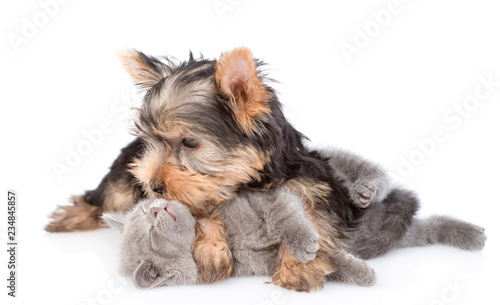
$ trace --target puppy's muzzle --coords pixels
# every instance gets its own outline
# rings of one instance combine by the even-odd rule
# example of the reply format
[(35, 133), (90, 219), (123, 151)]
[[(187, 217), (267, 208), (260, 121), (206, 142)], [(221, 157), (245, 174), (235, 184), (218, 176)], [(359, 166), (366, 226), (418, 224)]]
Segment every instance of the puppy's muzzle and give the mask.
[(155, 181), (151, 184), (151, 188), (155, 193), (162, 194), (165, 190), (165, 186), (162, 182), (156, 181)]

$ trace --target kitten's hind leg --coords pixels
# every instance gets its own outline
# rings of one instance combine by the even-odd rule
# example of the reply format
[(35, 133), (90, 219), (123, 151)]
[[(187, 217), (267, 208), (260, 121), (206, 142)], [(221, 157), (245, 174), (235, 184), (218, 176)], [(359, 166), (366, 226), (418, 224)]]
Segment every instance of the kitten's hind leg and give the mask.
[(395, 187), (382, 203), (372, 205), (365, 209), (365, 213), (359, 221), (358, 225), (350, 234), (352, 238), (346, 241), (348, 251), (358, 257), (365, 259), (369, 259), (384, 254), (392, 249), (397, 248), (411, 226), (416, 212), (419, 206), (419, 201), (413, 192)]
[(449, 217), (445, 216), (433, 216), (426, 219), (416, 219), (414, 220), (405, 237), (400, 243), (400, 247), (424, 246), (430, 244), (435, 244), (437, 243), (451, 246), (470, 251), (477, 251), (483, 249), (486, 240), (485, 229), (479, 226)]
[(354, 204), (360, 208), (367, 208), (371, 203), (381, 202), (385, 199), (392, 189), (392, 183), (387, 171), (378, 165), (362, 157), (348, 151), (337, 149), (318, 149), (320, 155), (328, 159), (329, 165), (332, 167), (333, 173), (343, 184), (349, 190), (349, 194)]

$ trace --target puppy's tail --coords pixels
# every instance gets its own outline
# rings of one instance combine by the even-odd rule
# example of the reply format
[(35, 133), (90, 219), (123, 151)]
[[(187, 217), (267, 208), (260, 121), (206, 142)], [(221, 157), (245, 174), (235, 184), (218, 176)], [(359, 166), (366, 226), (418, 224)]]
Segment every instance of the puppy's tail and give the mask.
[(107, 225), (101, 220), (102, 212), (122, 212), (128, 209), (139, 199), (144, 197), (144, 194), (139, 186), (135, 183), (134, 178), (129, 171), (129, 163), (143, 151), (143, 142), (138, 138), (123, 149), (118, 157), (112, 165), (109, 172), (102, 180), (98, 187), (94, 190), (85, 192), (84, 196), (71, 196), (70, 201), (74, 204), (71, 206), (59, 206), (51, 215), (52, 221), (46, 226), (45, 230), (49, 232), (61, 232), (84, 231), (105, 227)]
[(99, 218), (102, 214), (100, 208), (91, 205), (84, 201), (83, 196), (71, 196), (70, 201), (74, 204), (71, 206), (59, 206), (51, 215), (52, 220), (45, 228), (46, 231), (51, 232), (61, 232), (84, 231), (91, 230), (108, 226)]

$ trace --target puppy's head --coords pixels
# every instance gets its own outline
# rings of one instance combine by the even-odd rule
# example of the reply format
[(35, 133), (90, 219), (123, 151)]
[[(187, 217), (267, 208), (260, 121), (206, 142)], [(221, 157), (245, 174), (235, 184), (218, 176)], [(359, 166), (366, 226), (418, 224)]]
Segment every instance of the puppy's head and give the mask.
[(133, 162), (130, 170), (150, 196), (160, 196), (180, 201), (188, 205), (194, 214), (206, 215), (221, 203), (231, 198), (236, 190), (243, 184), (257, 183), (270, 174), (272, 160), (284, 139), (283, 126), (287, 124), (273, 90), (264, 84), (264, 78), (259, 70), (261, 63), (253, 59), (251, 52), (243, 47), (223, 54), (218, 60), (194, 59), (191, 55), (189, 61), (178, 63), (168, 58), (158, 59), (133, 50), (122, 52), (120, 56), (121, 62), (136, 84), (146, 92), (143, 104), (139, 110), (136, 122), (136, 132), (146, 143), (145, 153)]

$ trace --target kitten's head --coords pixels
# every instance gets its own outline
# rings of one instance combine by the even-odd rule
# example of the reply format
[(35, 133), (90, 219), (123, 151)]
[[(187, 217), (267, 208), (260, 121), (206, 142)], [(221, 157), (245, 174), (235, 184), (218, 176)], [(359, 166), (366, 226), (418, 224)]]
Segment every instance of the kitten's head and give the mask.
[[(112, 227), (119, 230), (122, 234), (121, 257), (122, 270), (127, 275), (133, 275), (136, 286), (143, 288), (149, 288), (161, 285), (172, 268), (173, 264), (177, 264), (181, 261), (192, 260), (192, 248), (195, 237), (195, 220), (186, 206), (177, 201), (161, 199), (149, 199), (138, 202), (129, 212), (124, 214), (116, 213), (103, 213), (103, 220)], [(182, 269), (182, 265), (177, 265), (176, 269)]]
[[(149, 199), (138, 202), (133, 209), (124, 214), (116, 213), (104, 213), (103, 218), (106, 223), (112, 227), (119, 230), (125, 237), (132, 234), (136, 236), (142, 236), (146, 233), (151, 236), (152, 243), (161, 242), (157, 238), (167, 242), (173, 242), (192, 243), (194, 241), (195, 227), (195, 220), (187, 207), (178, 201), (161, 199)], [(159, 247), (158, 251), (163, 251)]]

